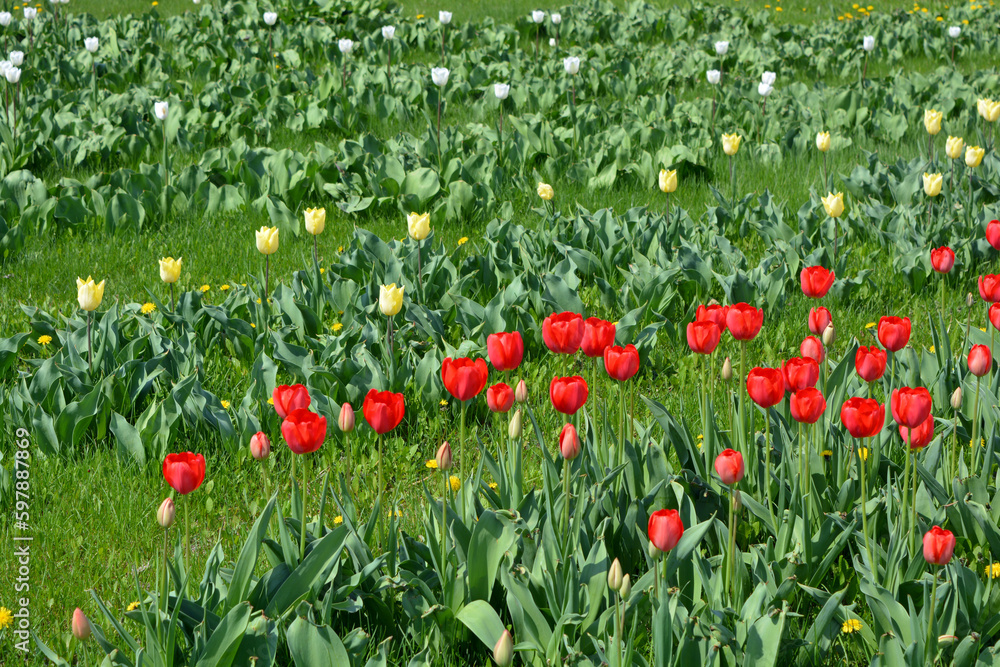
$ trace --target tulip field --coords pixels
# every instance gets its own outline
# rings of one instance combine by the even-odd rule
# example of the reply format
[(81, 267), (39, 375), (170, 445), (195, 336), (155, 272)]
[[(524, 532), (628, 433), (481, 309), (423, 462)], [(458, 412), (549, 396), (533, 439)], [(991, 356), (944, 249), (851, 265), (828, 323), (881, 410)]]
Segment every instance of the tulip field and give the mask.
[(994, 2), (870, 5), (773, 0), (688, 3), (588, 0), (557, 6), (369, 0), (51, 2), (0, 9), (4, 111), (0, 119), (0, 665), (95, 665), (110, 667), (663, 666), (1000, 666), (1000, 31)]

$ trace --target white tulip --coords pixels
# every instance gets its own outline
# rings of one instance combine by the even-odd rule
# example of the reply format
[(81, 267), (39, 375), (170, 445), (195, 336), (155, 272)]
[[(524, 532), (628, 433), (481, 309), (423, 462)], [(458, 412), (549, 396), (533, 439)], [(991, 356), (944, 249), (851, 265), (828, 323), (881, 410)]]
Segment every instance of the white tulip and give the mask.
[(264, 22), (269, 26), (275, 25), (277, 18), (277, 12), (263, 12), (263, 18)]
[(759, 95), (766, 98), (768, 96), (773, 92), (773, 87), (769, 84), (765, 82), (761, 82), (758, 86), (758, 91)]
[(556, 45), (556, 40), (554, 37), (549, 39), (549, 46), (551, 47), (555, 47)]
[(167, 118), (168, 113), (169, 105), (167, 101), (159, 101), (154, 103), (154, 112), (155, 116), (158, 120), (163, 121)]
[(541, 24), (545, 19), (545, 12), (541, 10), (533, 10), (531, 16), (533, 22), (537, 24)]
[(11, 23), (13, 18), (11, 12), (2, 11), (4, 12), (0, 12), (0, 26), (5, 27), (9, 26)]
[(707, 71), (707, 80), (710, 84), (715, 85), (719, 84), (721, 78), (721, 74), (719, 70), (712, 69)]
[(494, 91), (495, 97), (501, 100), (507, 99), (509, 94), (510, 88), (509, 84), (499, 83), (494, 84)]
[(717, 41), (714, 45), (717, 55), (722, 56), (726, 54), (728, 50), (729, 46), (729, 41)]
[(553, 24), (557, 25), (561, 23), (562, 18), (560, 13), (552, 13), (550, 16), (551, 20)]
[(870, 52), (874, 50), (875, 45), (875, 41), (874, 36), (868, 35), (863, 37), (863, 46), (864, 50)]
[(564, 58), (563, 62), (565, 70), (568, 74), (574, 75), (578, 73), (580, 68), (580, 58), (573, 56)]
[(776, 78), (776, 74), (774, 72), (766, 71), (762, 73), (761, 80), (762, 82), (772, 87), (775, 82)]
[(85, 49), (90, 53), (94, 53), (98, 50), (99, 46), (99, 39), (96, 37), (89, 37), (84, 40)]
[(391, 26), (383, 26), (381, 29), (382, 35), (384, 39), (389, 40), (394, 38), (395, 31), (395, 27), (390, 25)]
[(5, 73), (7, 69), (11, 68), (14, 65), (8, 60), (2, 60), (0, 63), (0, 74)]
[(338, 42), (338, 46), (341, 53), (346, 55), (350, 55), (353, 49), (354, 45), (353, 41), (349, 39), (340, 39)]
[(949, 36), (953, 38), (958, 38), (961, 33), (961, 26), (951, 26), (948, 30)]
[(24, 57), (24, 53), (21, 51), (11, 51), (8, 57), (14, 66), (19, 67), (23, 64)]
[(441, 88), (446, 85), (448, 81), (450, 72), (448, 68), (436, 67), (431, 70), (431, 75), (433, 83)]
[(37, 9), (32, 7), (24, 7), (23, 9), (24, 19), (29, 20), (33, 20), (37, 15)]
[(439, 13), (439, 20), (444, 26), (450, 23), (452, 19), (452, 13), (448, 11), (441, 10)]
[(4, 74), (6, 78), (9, 83), (14, 84), (18, 83), (21, 75), (21, 71), (18, 67), (12, 66), (5, 70)]

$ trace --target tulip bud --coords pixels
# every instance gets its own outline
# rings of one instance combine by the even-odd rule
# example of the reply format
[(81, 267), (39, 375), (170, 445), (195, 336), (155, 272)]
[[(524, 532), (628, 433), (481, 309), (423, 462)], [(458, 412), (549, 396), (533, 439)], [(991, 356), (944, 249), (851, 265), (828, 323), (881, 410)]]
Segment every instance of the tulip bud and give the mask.
[(565, 71), (570, 75), (574, 75), (578, 73), (580, 68), (580, 58), (573, 56), (569, 57), (565, 57), (563, 62)]
[(630, 595), (631, 589), (631, 583), (629, 574), (625, 574), (622, 581), (622, 585), (620, 591), (620, 595), (623, 600), (627, 600)]
[(158, 101), (154, 103), (154, 114), (157, 119), (161, 121), (165, 120), (167, 118), (169, 107), (169, 103), (165, 101)]
[(832, 323), (827, 326), (823, 332), (822, 337), (823, 346), (827, 347), (831, 346), (835, 340), (835, 331), (834, 326)]
[(453, 460), (452, 450), (449, 443), (446, 440), (439, 448), (436, 454), (435, 460), (439, 470), (445, 471), (451, 468)]
[(652, 541), (650, 541), (647, 548), (648, 554), (652, 560), (657, 561), (662, 557), (663, 553)]
[(523, 379), (520, 379), (516, 386), (515, 391), (515, 401), (519, 403), (523, 403), (527, 401), (528, 395), (527, 391), (526, 384)]
[(263, 12), (263, 18), (264, 22), (269, 26), (275, 25), (277, 18), (277, 12)]
[(556, 12), (552, 12), (550, 16), (552, 23), (556, 25), (560, 24), (562, 20), (561, 14)]
[(169, 528), (173, 523), (175, 516), (175, 505), (173, 500), (168, 497), (161, 504), (157, 512), (157, 521), (160, 526), (165, 529)]
[(975, 303), (973, 294), (970, 291), (967, 295), (966, 300), (966, 304), (968, 308), (971, 308), (974, 304)]
[(448, 11), (441, 10), (439, 13), (439, 20), (442, 24), (446, 25), (450, 23), (452, 19), (452, 12)]
[(532, 21), (536, 24), (540, 24), (544, 22), (546, 14), (543, 10), (534, 10), (531, 14)]
[(270, 455), (271, 449), (270, 442), (266, 434), (262, 432), (258, 432), (251, 438), (250, 445), (250, 449), (252, 456), (255, 460), (261, 460), (265, 459)]
[(24, 52), (19, 50), (14, 50), (9, 53), (8, 57), (12, 64), (16, 67), (21, 67), (23, 63), (24, 59)]
[(446, 85), (448, 81), (450, 72), (448, 68), (436, 67), (431, 70), (432, 81), (436, 86), (442, 87)]
[(870, 52), (874, 50), (875, 45), (875, 41), (874, 36), (869, 35), (863, 37), (863, 47), (865, 51)]
[(522, 434), (522, 414), (520, 409), (515, 411), (509, 425), (509, 437), (516, 440), (520, 438)]
[(709, 84), (716, 85), (720, 83), (721, 77), (721, 71), (714, 69), (707, 71), (706, 76)]
[(727, 356), (723, 364), (721, 372), (721, 376), (724, 381), (728, 381), (732, 380), (733, 376), (733, 368), (732, 364), (731, 359)]
[(948, 30), (949, 36), (953, 38), (958, 38), (961, 34), (961, 26), (950, 26)]
[(85, 641), (91, 637), (91, 628), (89, 620), (81, 609), (76, 608), (73, 613), (71, 626), (73, 636), (80, 641)]
[(951, 396), (950, 402), (952, 409), (958, 410), (961, 408), (963, 400), (963, 394), (961, 386), (958, 386)]
[(507, 667), (512, 664), (513, 656), (513, 638), (509, 631), (505, 629), (493, 649), (493, 659), (498, 667)]
[(615, 591), (620, 591), (623, 583), (623, 571), (619, 560), (616, 558), (613, 562), (608, 573), (608, 584), (609, 588)]
[(395, 30), (394, 26), (388, 25), (390, 26), (384, 26), (381, 28), (381, 32), (384, 39), (388, 40), (392, 40), (394, 38)]
[(555, 47), (557, 44), (556, 40), (554, 37), (549, 39), (549, 46), (551, 47)]
[(566, 423), (560, 433), (559, 442), (560, 454), (568, 461), (575, 459), (580, 454), (580, 444), (576, 429), (572, 424)]
[(353, 431), (355, 426), (355, 414), (351, 405), (345, 402), (342, 406), (338, 419), (338, 425), (342, 432), (349, 433)]

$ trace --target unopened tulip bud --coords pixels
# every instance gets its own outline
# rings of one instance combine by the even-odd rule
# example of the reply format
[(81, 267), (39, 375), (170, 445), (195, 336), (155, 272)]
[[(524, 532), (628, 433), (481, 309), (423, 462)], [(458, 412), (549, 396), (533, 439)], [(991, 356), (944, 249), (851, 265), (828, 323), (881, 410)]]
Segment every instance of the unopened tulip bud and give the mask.
[(522, 415), (521, 410), (516, 410), (509, 424), (509, 437), (516, 440), (520, 438), (522, 434)]
[(170, 498), (166, 498), (161, 504), (157, 512), (157, 521), (160, 526), (165, 529), (169, 528), (174, 521), (175, 515), (175, 506), (174, 501)]
[(971, 292), (967, 293), (966, 302), (967, 307), (970, 308), (974, 305), (974, 299), (973, 295)]
[(950, 402), (952, 409), (958, 410), (961, 408), (963, 400), (963, 395), (962, 388), (958, 386), (951, 396)]
[(515, 390), (515, 401), (519, 403), (523, 403), (527, 401), (528, 395), (526, 384), (523, 379), (518, 381)]
[(509, 631), (505, 629), (493, 649), (493, 659), (498, 667), (507, 667), (512, 664), (513, 656), (513, 638)]
[(620, 590), (620, 594), (622, 598), (627, 600), (630, 595), (631, 589), (631, 583), (629, 574), (625, 574), (622, 581), (622, 585)]
[(438, 449), (435, 459), (439, 470), (445, 471), (451, 468), (453, 460), (452, 450), (449, 443), (446, 441)]
[(270, 442), (266, 434), (262, 432), (258, 432), (251, 438), (250, 445), (250, 449), (252, 456), (255, 460), (261, 460), (265, 459), (270, 455), (271, 449)]
[(571, 424), (566, 423), (560, 433), (559, 442), (559, 447), (561, 455), (568, 461), (575, 459), (580, 454), (580, 442), (575, 427)]
[(355, 414), (351, 405), (345, 402), (342, 406), (338, 419), (338, 425), (342, 432), (348, 433), (353, 431), (355, 426)]
[(662, 557), (663, 553), (652, 541), (649, 541), (647, 549), (649, 556), (652, 560), (657, 561)]
[(623, 583), (623, 571), (619, 560), (616, 558), (613, 562), (608, 573), (608, 584), (609, 588), (616, 591), (620, 591)]
[(827, 347), (831, 346), (835, 340), (835, 331), (833, 323), (827, 326), (822, 335), (822, 341), (824, 346)]
[(727, 356), (723, 364), (721, 374), (723, 380), (728, 381), (732, 380), (733, 376), (733, 369), (731, 359)]
[(75, 638), (80, 641), (85, 641), (91, 637), (91, 628), (89, 620), (81, 609), (76, 608), (72, 617), (72, 633)]

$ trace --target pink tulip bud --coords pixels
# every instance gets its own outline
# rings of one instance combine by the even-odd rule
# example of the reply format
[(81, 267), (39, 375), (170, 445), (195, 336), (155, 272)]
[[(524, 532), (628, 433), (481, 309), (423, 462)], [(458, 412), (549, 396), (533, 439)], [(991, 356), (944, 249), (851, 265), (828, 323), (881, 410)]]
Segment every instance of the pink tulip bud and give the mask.
[(160, 526), (165, 529), (169, 528), (174, 521), (175, 515), (175, 505), (173, 500), (168, 497), (161, 504), (157, 512), (157, 521)]
[(81, 609), (76, 608), (72, 617), (72, 633), (75, 638), (80, 641), (85, 641), (91, 637), (91, 628), (89, 620)]
[(515, 390), (515, 400), (519, 403), (523, 403), (527, 401), (528, 395), (526, 384), (522, 378), (517, 384)]
[(567, 460), (571, 460), (577, 457), (580, 452), (580, 444), (576, 429), (572, 424), (566, 423), (560, 433), (559, 442), (560, 453)]
[(501, 636), (494, 647), (493, 654), (493, 659), (498, 667), (508, 667), (512, 664), (513, 658), (513, 638), (509, 631), (505, 629)]
[(270, 442), (266, 434), (262, 432), (258, 432), (251, 438), (250, 445), (250, 450), (254, 459), (259, 460), (265, 459), (270, 455), (271, 449)]
[(348, 403), (343, 403), (338, 419), (338, 425), (342, 432), (348, 433), (353, 431), (355, 426), (355, 415), (352, 406)]
[(451, 468), (453, 460), (451, 445), (446, 441), (440, 447), (437, 452), (435, 459), (439, 470), (445, 471)]

